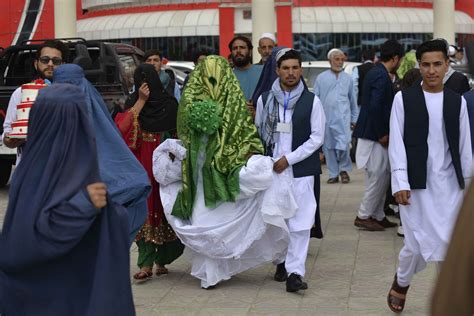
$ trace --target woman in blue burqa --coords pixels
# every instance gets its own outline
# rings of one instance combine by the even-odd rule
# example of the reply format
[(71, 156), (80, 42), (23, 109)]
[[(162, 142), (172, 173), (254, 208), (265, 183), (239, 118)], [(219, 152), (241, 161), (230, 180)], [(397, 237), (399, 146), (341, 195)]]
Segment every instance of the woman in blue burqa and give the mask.
[(92, 124), (85, 106), (86, 98), (79, 88), (68, 84), (56, 84), (41, 91), (30, 113), (28, 141), (24, 149), (22, 163), (14, 173), (9, 192), (9, 202), (0, 239), (0, 312), (1, 316), (22, 315), (135, 315), (129, 276), (129, 227), (127, 210), (109, 199), (106, 194), (106, 187), (99, 172), (96, 145)]
[(132, 243), (138, 231), (142, 226), (146, 219), (147, 213), (147, 197), (151, 190), (151, 186), (145, 170), (128, 148), (110, 115), (104, 102), (102, 97), (92, 84), (85, 78), (83, 69), (77, 65), (73, 64), (63, 64), (54, 71), (54, 83), (69, 83), (80, 87), (86, 97), (85, 107), (92, 123), (93, 132), (96, 138), (97, 150), (100, 175), (102, 180), (107, 186), (110, 199), (117, 203), (126, 207), (129, 215), (130, 231), (130, 243)]

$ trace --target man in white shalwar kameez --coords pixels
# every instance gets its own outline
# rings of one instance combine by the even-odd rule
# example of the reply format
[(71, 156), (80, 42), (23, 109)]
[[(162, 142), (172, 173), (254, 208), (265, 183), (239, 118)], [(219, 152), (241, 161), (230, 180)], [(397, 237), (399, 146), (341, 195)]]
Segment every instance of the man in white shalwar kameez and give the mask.
[(396, 94), (393, 104), (390, 121), (389, 157), (392, 175), (392, 190), (397, 201), (400, 205), (400, 212), (405, 234), (404, 245), (399, 254), (399, 264), (392, 287), (388, 296), (388, 304), (391, 310), (398, 313), (403, 310), (408, 288), (414, 275), (426, 267), (427, 262), (442, 262), (451, 236), (452, 229), (457, 217), (459, 207), (463, 199), (464, 187), (470, 182), (472, 165), (471, 137), (466, 102), (461, 96), (443, 86), (443, 78), (448, 68), (447, 43), (443, 40), (433, 40), (422, 44), (416, 52), (423, 80), (421, 87), (417, 85)]
[(358, 114), (357, 98), (355, 93), (354, 86), (351, 76), (343, 71), (343, 67), (345, 56), (341, 50), (336, 48), (329, 51), (328, 58), (331, 68), (318, 76), (315, 82), (313, 92), (321, 101), (326, 117), (325, 138), (323, 148), (324, 155), (326, 159), (329, 175), (328, 183), (337, 183), (340, 175), (342, 183), (349, 183), (350, 179), (348, 172), (352, 170), (352, 162), (350, 156), (351, 129), (355, 126)]
[(271, 90), (259, 97), (257, 104), (256, 125), (265, 148), (265, 154), (274, 158), (273, 170), (280, 174), (286, 174), (291, 182), (290, 187), (298, 206), (295, 216), (287, 220), (290, 233), (290, 239), (286, 256), (278, 263), (275, 275), (275, 280), (281, 282), (286, 281), (286, 290), (291, 293), (307, 288), (307, 284), (301, 280), (305, 273), (305, 263), (307, 255), (310, 237), (310, 230), (314, 222), (316, 202), (313, 190), (314, 184), (314, 176), (319, 174), (315, 161), (319, 158), (316, 151), (321, 147), (324, 137), (325, 117), (320, 100), (305, 88), (301, 79), (302, 72), (301, 63), (301, 58), (298, 52), (292, 49), (282, 49), (276, 54), (278, 78), (274, 82)]

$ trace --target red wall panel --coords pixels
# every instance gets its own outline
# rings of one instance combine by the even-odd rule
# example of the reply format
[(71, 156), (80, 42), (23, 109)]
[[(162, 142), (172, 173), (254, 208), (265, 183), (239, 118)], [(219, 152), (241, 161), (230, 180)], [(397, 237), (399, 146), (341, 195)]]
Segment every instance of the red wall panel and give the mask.
[(277, 6), (276, 8), (277, 42), (279, 46), (293, 47), (292, 21), (292, 6)]
[(229, 42), (231, 41), (234, 36), (234, 8), (226, 7), (220, 7), (219, 10), (219, 43), (220, 55), (226, 58), (230, 53), (228, 46)]
[(32, 39), (46, 39), (55, 37), (54, 32), (54, 0), (45, 0), (45, 2), (41, 16), (34, 35)]
[(12, 42), (17, 31), (17, 30), (25, 4), (25, 0), (0, 0), (0, 46), (5, 47), (9, 46)]
[(474, 19), (474, 1), (472, 0), (457, 0), (456, 3), (456, 10), (462, 11), (468, 14)]

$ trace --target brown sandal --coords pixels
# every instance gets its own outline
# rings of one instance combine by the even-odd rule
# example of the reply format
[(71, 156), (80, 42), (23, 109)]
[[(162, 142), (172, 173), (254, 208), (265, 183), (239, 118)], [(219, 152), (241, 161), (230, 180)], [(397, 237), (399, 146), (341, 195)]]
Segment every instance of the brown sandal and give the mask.
[[(409, 286), (403, 287), (399, 286), (397, 280), (397, 276), (396, 274), (390, 290), (387, 296), (387, 303), (392, 312), (399, 314), (403, 311), (406, 299), (406, 295), (409, 288)], [(394, 305), (399, 307), (400, 309), (395, 308)]]
[(153, 275), (154, 274), (150, 271), (144, 271), (142, 270), (138, 272), (132, 277), (136, 280), (139, 281), (145, 281), (151, 279), (151, 278)]
[(169, 272), (167, 268), (161, 266), (157, 266), (155, 270), (155, 274), (158, 276), (161, 275), (168, 274), (168, 272)]

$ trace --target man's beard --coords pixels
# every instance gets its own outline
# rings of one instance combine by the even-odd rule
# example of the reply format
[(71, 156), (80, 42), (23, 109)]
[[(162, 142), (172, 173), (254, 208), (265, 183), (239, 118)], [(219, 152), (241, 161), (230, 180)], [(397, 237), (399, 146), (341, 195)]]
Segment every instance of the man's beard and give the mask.
[[(45, 74), (45, 72), (38, 69), (37, 70), (38, 77), (42, 78), (40, 79), (45, 79), (52, 80), (52, 77), (47, 77)], [(49, 69), (47, 68), (46, 68), (45, 71)]]
[(237, 56), (232, 55), (232, 59), (234, 66), (238, 67), (238, 68), (246, 66), (251, 63), (251, 57), (250, 55), (242, 56), (241, 55)]

